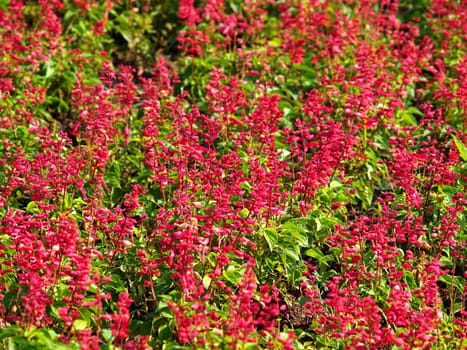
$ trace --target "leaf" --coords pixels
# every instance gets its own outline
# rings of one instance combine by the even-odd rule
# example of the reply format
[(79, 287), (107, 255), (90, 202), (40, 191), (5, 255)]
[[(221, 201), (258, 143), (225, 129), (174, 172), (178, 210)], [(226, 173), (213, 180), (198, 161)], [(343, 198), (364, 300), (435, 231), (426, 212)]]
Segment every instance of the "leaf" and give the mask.
[(444, 283), (449, 287), (453, 286), (460, 294), (464, 294), (464, 290), (465, 280), (460, 276), (454, 276), (454, 278), (450, 275), (443, 275), (439, 277), (439, 281), (443, 282)]
[(88, 326), (88, 322), (85, 320), (78, 319), (73, 322), (73, 328), (77, 331), (83, 330), (87, 328)]
[(362, 201), (362, 205), (365, 210), (369, 208), (371, 205), (373, 201), (374, 193), (374, 184), (371, 182), (362, 178), (357, 180), (352, 183), (357, 191), (356, 196)]
[(164, 324), (158, 327), (158, 338), (161, 340), (170, 340), (172, 337), (172, 332), (169, 324)]
[(205, 289), (205, 290), (209, 289), (209, 288), (211, 284), (212, 279), (208, 276), (210, 275), (205, 275), (202, 280), (203, 286)]
[(318, 218), (315, 219), (316, 229), (318, 232), (321, 231), (322, 225), (321, 220)]
[(262, 230), (262, 233), (265, 239), (268, 244), (270, 250), (272, 251), (277, 244), (278, 240), (278, 234), (276, 230), (272, 228), (266, 228)]
[(290, 103), (285, 101), (281, 101), (279, 104), (279, 108), (283, 111), (283, 117), (287, 117), (289, 115), (293, 113), (294, 109), (294, 108)]
[(463, 310), (463, 307), (462, 302), (458, 302), (454, 303), (454, 305), (453, 312), (456, 314)]
[(244, 208), (238, 212), (238, 215), (239, 217), (244, 219), (248, 217), (249, 215), (249, 210), (246, 208)]
[(286, 257), (292, 258), (294, 262), (297, 262), (301, 260), (300, 257), (300, 251), (298, 246), (290, 244), (291, 245), (285, 245), (281, 247), (282, 249), (282, 253), (286, 254), (285, 255), (281, 255), (281, 258), (283, 258), (284, 266), (286, 263)]
[(451, 257), (443, 256), (440, 259), (440, 263), (443, 264), (444, 267), (448, 269), (452, 268), (453, 264), (452, 258)]
[(306, 255), (310, 257), (314, 258), (318, 260), (321, 260), (324, 256), (321, 251), (317, 248), (313, 248), (315, 247), (308, 249), (305, 252)]
[(36, 203), (37, 202), (31, 201), (27, 204), (26, 208), (26, 212), (29, 213), (39, 213), (40, 211)]
[(7, 11), (9, 3), (10, 3), (10, 0), (1, 0), (0, 3), (0, 9), (3, 11)]
[(272, 46), (270, 47), (278, 48), (280, 47), (282, 43), (281, 44), (281, 39), (276, 37), (277, 38), (273, 38), (273, 39), (268, 41), (268, 45)]
[(457, 148), (460, 156), (463, 161), (467, 162), (467, 147), (461, 142), (453, 135), (452, 137)]
[(108, 172), (104, 175), (104, 178), (107, 184), (110, 188), (116, 188), (120, 189), (121, 187), (120, 178), (121, 180), (121, 171), (120, 164), (117, 162), (113, 162), (111, 167)]
[(73, 349), (74, 347), (61, 343), (57, 339), (57, 334), (52, 330), (40, 328), (41, 329), (35, 329), (30, 332), (27, 338), (27, 348), (34, 349), (32, 348), (41, 349), (66, 350)]
[[(280, 229), (281, 233), (281, 238), (284, 238), (284, 241), (291, 242), (295, 245), (296, 244), (300, 246), (304, 247), (308, 245), (307, 228), (302, 224), (291, 220), (282, 225)], [(289, 238), (295, 238), (295, 240), (287, 239)]]
[(235, 285), (236, 285), (242, 280), (243, 274), (243, 269), (237, 269), (233, 267), (229, 267), (227, 270), (223, 271), (223, 275), (226, 280)]
[(415, 278), (412, 272), (407, 270), (404, 270), (404, 277), (405, 281), (411, 290), (416, 289), (418, 288)]
[(181, 350), (186, 349), (186, 348), (175, 343), (171, 343), (173, 342), (166, 344), (163, 345), (162, 350)]
[(109, 329), (103, 329), (101, 332), (102, 337), (105, 341), (109, 343), (111, 342), (113, 338), (112, 331)]
[(417, 122), (416, 115), (423, 116), (423, 113), (418, 109), (416, 107), (410, 106), (404, 110), (400, 110), (397, 112), (397, 116), (400, 117), (402, 122), (406, 125), (412, 126), (416, 126)]
[(334, 261), (336, 259), (331, 255), (324, 255), (321, 251), (321, 250), (315, 247), (311, 247), (313, 248), (307, 249), (304, 254), (315, 259), (319, 261), (318, 262), (326, 267), (330, 267), (329, 266), (328, 262)]
[(9, 337), (21, 335), (23, 331), (20, 327), (16, 326), (10, 326), (4, 329), (0, 329), (0, 340), (3, 340)]

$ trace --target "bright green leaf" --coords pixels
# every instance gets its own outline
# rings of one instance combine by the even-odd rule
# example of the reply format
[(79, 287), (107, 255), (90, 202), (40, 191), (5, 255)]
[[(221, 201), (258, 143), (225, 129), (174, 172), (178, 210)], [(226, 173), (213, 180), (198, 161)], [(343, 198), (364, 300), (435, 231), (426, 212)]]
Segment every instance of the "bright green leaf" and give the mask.
[(467, 162), (467, 147), (461, 142), (453, 135), (452, 137), (457, 148), (460, 156), (463, 161)]

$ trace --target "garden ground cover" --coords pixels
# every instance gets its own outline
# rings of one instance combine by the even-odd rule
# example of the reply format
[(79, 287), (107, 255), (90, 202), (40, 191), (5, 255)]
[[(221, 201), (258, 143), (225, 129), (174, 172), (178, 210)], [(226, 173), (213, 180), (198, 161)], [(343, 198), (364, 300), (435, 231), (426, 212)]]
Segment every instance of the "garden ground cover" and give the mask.
[(50, 0), (32, 1), (0, 0), (0, 349), (467, 349), (466, 267), (467, 239), (467, 2), (458, 0), (409, 1), (385, 0), (246, 0), (114, 1)]

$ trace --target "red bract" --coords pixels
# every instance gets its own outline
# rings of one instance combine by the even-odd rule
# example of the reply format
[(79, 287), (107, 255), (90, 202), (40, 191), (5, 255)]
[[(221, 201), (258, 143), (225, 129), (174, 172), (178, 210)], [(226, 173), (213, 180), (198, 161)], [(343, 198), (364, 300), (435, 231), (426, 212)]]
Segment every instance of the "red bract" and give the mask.
[(120, 294), (119, 299), (117, 303), (118, 309), (118, 314), (112, 316), (113, 320), (111, 327), (113, 335), (117, 340), (118, 343), (122, 343), (129, 335), (130, 313), (129, 308), (132, 302), (127, 292), (123, 292), (125, 293)]

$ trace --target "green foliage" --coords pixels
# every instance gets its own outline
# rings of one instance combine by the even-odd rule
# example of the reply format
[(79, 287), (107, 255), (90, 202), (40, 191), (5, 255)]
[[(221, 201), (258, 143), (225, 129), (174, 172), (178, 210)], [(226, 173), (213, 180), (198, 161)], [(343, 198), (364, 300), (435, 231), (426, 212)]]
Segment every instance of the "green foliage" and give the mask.
[(0, 345), (0, 349), (17, 350), (24, 350), (28, 349), (41, 350), (51, 350), (55, 349), (62, 350), (67, 350), (80, 349), (79, 344), (65, 344), (58, 339), (58, 335), (52, 330), (39, 328), (26, 331), (19, 327), (15, 326), (10, 326), (4, 329), (0, 329), (0, 341), (4, 346)]
[(163, 52), (164, 54), (177, 56), (177, 33), (181, 27), (178, 17), (178, 3), (173, 1), (165, 0), (163, 1), (123, 1), (114, 5), (110, 13), (108, 27), (108, 32), (113, 42), (108, 47), (112, 49), (112, 53), (113, 57), (116, 62), (136, 66), (139, 70), (149, 71), (154, 62), (158, 52)]

